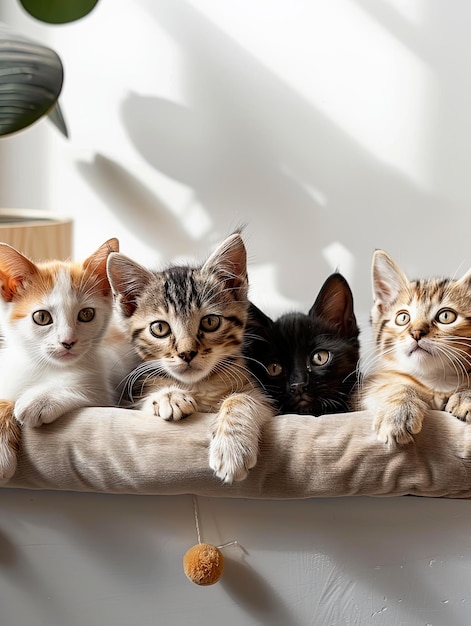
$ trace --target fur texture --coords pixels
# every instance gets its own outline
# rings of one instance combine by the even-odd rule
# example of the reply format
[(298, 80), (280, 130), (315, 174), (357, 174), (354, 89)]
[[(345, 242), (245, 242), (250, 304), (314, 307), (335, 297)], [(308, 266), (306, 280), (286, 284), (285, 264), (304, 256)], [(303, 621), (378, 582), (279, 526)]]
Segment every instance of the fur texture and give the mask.
[(51, 261), (35, 264), (9, 245), (0, 243), (0, 301), (2, 344), (0, 352), (0, 364), (2, 375), (0, 382), (0, 398), (6, 402), (0, 407), (0, 479), (8, 479), (15, 470), (19, 432), (18, 425), (36, 426), (53, 421), (66, 412), (80, 407), (112, 404), (112, 387), (106, 372), (114, 369), (102, 345), (112, 314), (112, 295), (106, 272), (106, 260), (109, 253), (118, 250), (118, 240), (110, 239), (82, 263)]
[(136, 350), (143, 362), (129, 378), (129, 393), (138, 408), (167, 420), (179, 420), (197, 411), (216, 413), (209, 452), (209, 464), (219, 478), (228, 483), (245, 479), (249, 469), (256, 464), (260, 431), (263, 424), (274, 412), (262, 390), (254, 382), (246, 368), (241, 353), (248, 308), (247, 291), (246, 250), (240, 234), (236, 233), (226, 239), (202, 266), (173, 265), (162, 271), (150, 271), (122, 254), (111, 254), (108, 260), (108, 277)]
[(356, 381), (356, 374), (359, 355), (359, 331), (353, 309), (353, 297), (348, 283), (341, 274), (335, 273), (327, 278), (307, 315), (300, 312), (288, 313), (273, 321), (252, 303), (250, 309), (249, 322), (247, 327), (245, 352), (248, 366), (270, 396), (275, 400), (279, 413), (290, 413), (314, 415), (350, 411), (350, 396)]
[(13, 476), (15, 472), (17, 464), (17, 457), (19, 450), (21, 438), (21, 432), (20, 427), (14, 416), (14, 402), (4, 400), (0, 400), (0, 481), (7, 480)]
[(362, 364), (363, 380), (359, 407), (370, 409), (375, 415), (373, 426), (380, 440), (389, 444), (408, 444), (421, 429), (427, 409), (446, 410), (463, 421), (471, 422), (471, 394), (469, 373), (471, 369), (471, 270), (459, 280), (435, 277), (410, 281), (394, 260), (383, 249), (374, 252), (372, 267), (372, 280), (374, 304), (372, 310), (372, 325), (374, 334), (375, 354)]

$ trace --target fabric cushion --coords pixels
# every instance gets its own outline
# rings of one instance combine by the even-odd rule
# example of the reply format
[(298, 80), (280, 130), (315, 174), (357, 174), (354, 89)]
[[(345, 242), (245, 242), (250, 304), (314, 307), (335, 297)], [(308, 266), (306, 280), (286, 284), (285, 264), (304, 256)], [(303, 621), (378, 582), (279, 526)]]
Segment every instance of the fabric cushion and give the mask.
[(425, 420), (423, 429), (408, 446), (390, 448), (378, 441), (371, 427), (371, 415), (364, 411), (318, 417), (291, 415), (278, 416), (269, 422), (263, 430), (258, 463), (245, 480), (228, 486), (214, 476), (208, 465), (208, 444), (214, 415), (196, 414), (180, 422), (168, 422), (133, 410), (110, 408), (87, 408), (65, 415), (53, 423), (36, 428), (24, 427), (17, 474), (4, 486), (16, 488), (158, 495), (194, 494), (203, 496), (281, 499), (351, 496), (389, 496), (412, 495), (434, 497), (471, 498), (471, 426), (444, 412), (430, 411)]

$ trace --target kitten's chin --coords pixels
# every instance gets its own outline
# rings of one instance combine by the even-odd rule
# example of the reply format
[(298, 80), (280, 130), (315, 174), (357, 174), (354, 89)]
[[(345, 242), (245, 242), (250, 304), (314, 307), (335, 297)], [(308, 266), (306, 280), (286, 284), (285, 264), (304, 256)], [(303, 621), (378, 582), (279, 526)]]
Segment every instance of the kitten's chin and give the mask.
[(66, 351), (64, 352), (56, 353), (52, 355), (49, 355), (50, 362), (60, 366), (63, 366), (75, 363), (79, 360), (82, 355), (81, 353)]
[[(446, 362), (445, 364), (433, 354), (427, 350), (418, 348), (404, 356), (400, 361), (401, 368), (403, 372), (419, 379), (424, 379), (424, 377), (430, 377), (435, 380), (436, 377), (441, 378), (446, 374), (447, 369)], [(451, 373), (455, 373), (453, 369)]]
[(422, 346), (414, 342), (404, 346), (404, 351), (399, 360), (408, 368), (422, 367), (426, 362), (434, 359), (434, 356), (428, 346)]
[(282, 408), (284, 412), (288, 413), (292, 413), (300, 415), (318, 415), (319, 412), (314, 405), (315, 404), (312, 398), (301, 398), (298, 400), (292, 400), (284, 405)]
[(208, 376), (208, 372), (205, 370), (197, 370), (187, 366), (183, 367), (173, 368), (167, 370), (168, 374), (180, 382), (187, 385), (196, 383), (202, 380)]

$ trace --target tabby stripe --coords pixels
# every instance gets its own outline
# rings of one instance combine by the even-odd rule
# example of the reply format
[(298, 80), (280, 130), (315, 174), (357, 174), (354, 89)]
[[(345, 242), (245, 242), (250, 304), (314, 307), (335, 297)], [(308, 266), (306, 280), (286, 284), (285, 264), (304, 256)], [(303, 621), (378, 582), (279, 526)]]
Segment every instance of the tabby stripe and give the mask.
[(144, 329), (137, 329), (132, 332), (132, 340), (134, 341), (146, 330)]
[(180, 311), (189, 312), (191, 302), (198, 301), (198, 295), (196, 286), (193, 280), (188, 275), (187, 268), (181, 268), (173, 268), (172, 274), (169, 274), (164, 283), (164, 292), (166, 303), (172, 305), (176, 312)]
[(381, 323), (380, 327), (378, 330), (376, 338), (376, 342), (379, 343), (382, 335), (383, 333), (384, 328), (389, 321), (390, 320), (383, 320)]
[(236, 326), (242, 327), (244, 326), (244, 322), (237, 317), (233, 316), (229, 316), (231, 317), (225, 317), (225, 318)]

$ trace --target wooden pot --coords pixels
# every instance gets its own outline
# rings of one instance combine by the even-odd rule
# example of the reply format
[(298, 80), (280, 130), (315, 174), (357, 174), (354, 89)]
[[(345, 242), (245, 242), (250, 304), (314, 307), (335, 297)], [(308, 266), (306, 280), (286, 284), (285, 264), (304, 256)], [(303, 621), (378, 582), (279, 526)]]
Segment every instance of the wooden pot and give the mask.
[(71, 258), (72, 254), (72, 220), (54, 215), (48, 212), (23, 209), (0, 209), (0, 241), (8, 244), (15, 248), (33, 261), (39, 261), (52, 259), (63, 260)]

